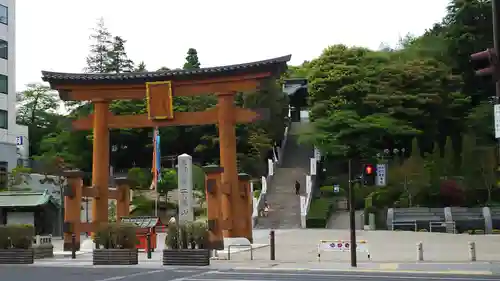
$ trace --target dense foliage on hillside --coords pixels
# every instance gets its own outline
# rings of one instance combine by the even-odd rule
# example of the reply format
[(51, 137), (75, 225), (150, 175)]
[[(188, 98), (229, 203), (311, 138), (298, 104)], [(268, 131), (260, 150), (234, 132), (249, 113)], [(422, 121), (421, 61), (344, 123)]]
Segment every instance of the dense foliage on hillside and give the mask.
[[(420, 37), (408, 36), (400, 40), (399, 46), (375, 51), (362, 48), (337, 45), (326, 48), (320, 56), (297, 67), (290, 69), (290, 77), (307, 75), (309, 83), (310, 102), (314, 127), (314, 132), (303, 138), (319, 147), (326, 156), (327, 178), (325, 184), (341, 183), (345, 188), (345, 159), (352, 158), (354, 169), (359, 171), (362, 161), (389, 161), (389, 187), (377, 190), (372, 194), (373, 204), (381, 206), (438, 205), (472, 205), (500, 201), (500, 193), (496, 179), (496, 164), (491, 97), (495, 95), (491, 79), (475, 77), (469, 55), (492, 46), (492, 30), (491, 5), (490, 1), (451, 1), (445, 18)], [(363, 206), (363, 199), (375, 190), (365, 188), (359, 191), (358, 206)]]

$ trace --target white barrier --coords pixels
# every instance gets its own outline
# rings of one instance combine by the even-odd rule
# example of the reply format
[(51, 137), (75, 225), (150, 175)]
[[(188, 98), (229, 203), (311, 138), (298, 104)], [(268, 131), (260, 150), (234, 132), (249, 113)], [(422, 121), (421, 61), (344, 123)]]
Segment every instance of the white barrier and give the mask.
[[(317, 252), (318, 262), (321, 258), (321, 252), (350, 252), (351, 246), (350, 240), (321, 240), (317, 246)], [(356, 251), (358, 252), (367, 253), (368, 259), (371, 258), (368, 247), (368, 244), (366, 240), (361, 240), (356, 242)]]

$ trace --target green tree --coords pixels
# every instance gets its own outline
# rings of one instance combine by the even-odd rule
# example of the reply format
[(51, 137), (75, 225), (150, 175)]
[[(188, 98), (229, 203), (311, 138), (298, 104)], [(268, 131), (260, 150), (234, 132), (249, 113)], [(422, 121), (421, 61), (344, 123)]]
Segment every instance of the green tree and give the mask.
[(198, 69), (200, 68), (200, 64), (198, 56), (197, 50), (193, 48), (189, 48), (188, 53), (187, 51), (186, 61), (184, 64), (183, 69), (189, 70), (194, 69)]
[(134, 69), (134, 64), (132, 60), (128, 56), (126, 52), (125, 47), (126, 40), (119, 36), (114, 36), (109, 53), (109, 62), (107, 66), (107, 72), (121, 73), (122, 72), (132, 72)]
[(168, 193), (173, 191), (177, 189), (177, 171), (174, 169), (162, 169), (161, 174), (161, 179), (158, 183), (157, 190), (159, 196), (163, 196), (165, 198), (165, 202), (167, 202), (167, 199)]
[(147, 70), (146, 65), (144, 61), (141, 61), (137, 66), (134, 71), (137, 72), (147, 72)]
[(108, 71), (111, 63), (111, 59), (109, 55), (112, 49), (112, 35), (106, 27), (104, 23), (104, 19), (100, 18), (97, 23), (96, 27), (92, 30), (95, 32), (89, 36), (92, 41), (90, 48), (90, 54), (86, 57), (87, 67), (85, 68), (86, 72), (95, 73), (104, 73)]
[(29, 143), (29, 150), (32, 155), (38, 155), (40, 152), (40, 144), (44, 137), (57, 130), (57, 126), (63, 117), (57, 112), (60, 104), (56, 93), (46, 86), (39, 84), (28, 84), (25, 91), (17, 93), (16, 97), (18, 105), (17, 123), (28, 127)]

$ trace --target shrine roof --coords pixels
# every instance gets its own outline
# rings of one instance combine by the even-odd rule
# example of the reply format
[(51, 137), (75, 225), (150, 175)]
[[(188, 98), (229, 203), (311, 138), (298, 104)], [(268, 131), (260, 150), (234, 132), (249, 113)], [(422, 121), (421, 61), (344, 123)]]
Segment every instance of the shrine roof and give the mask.
[(169, 80), (183, 80), (212, 77), (216, 77), (234, 75), (240, 75), (262, 71), (269, 71), (273, 73), (281, 72), (286, 70), (286, 63), (291, 59), (291, 55), (264, 60), (240, 64), (185, 70), (180, 69), (150, 72), (107, 73), (64, 73), (58, 72), (42, 71), (42, 80), (51, 83), (59, 83), (98, 84), (138, 83)]

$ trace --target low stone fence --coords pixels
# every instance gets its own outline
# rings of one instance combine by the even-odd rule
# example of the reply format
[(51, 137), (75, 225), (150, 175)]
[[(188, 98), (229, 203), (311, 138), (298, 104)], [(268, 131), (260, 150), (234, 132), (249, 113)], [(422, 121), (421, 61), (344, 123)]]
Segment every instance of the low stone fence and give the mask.
[(52, 235), (48, 235), (44, 236), (40, 235), (36, 235), (33, 239), (34, 258), (37, 259), (50, 258), (54, 257), (54, 248), (52, 242)]

